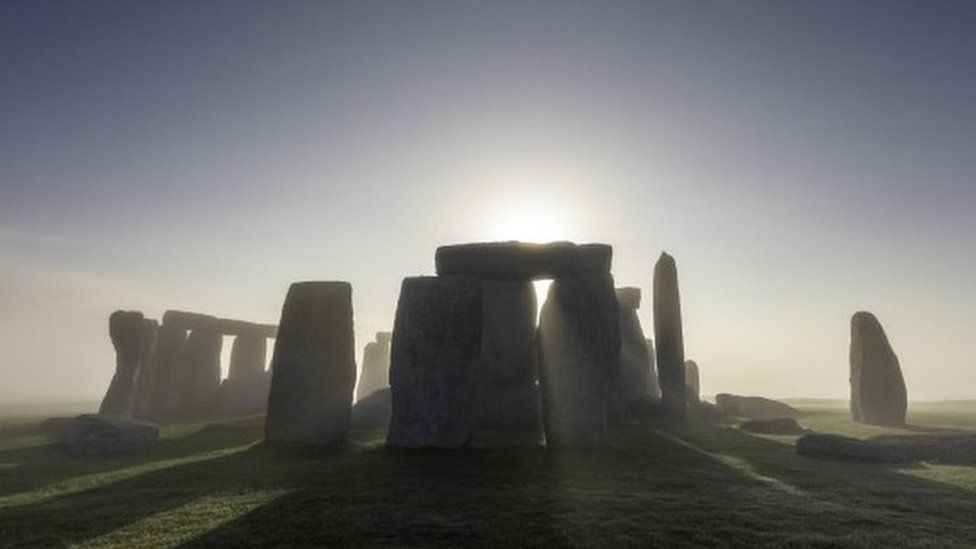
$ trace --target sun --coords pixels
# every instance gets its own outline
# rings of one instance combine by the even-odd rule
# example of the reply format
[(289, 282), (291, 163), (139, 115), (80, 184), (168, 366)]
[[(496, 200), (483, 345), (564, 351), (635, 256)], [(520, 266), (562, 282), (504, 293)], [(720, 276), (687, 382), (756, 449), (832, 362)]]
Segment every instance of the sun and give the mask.
[(564, 215), (547, 205), (528, 205), (500, 210), (494, 215), (491, 221), (490, 237), (496, 240), (517, 240), (527, 242), (547, 242), (569, 239), (569, 225)]

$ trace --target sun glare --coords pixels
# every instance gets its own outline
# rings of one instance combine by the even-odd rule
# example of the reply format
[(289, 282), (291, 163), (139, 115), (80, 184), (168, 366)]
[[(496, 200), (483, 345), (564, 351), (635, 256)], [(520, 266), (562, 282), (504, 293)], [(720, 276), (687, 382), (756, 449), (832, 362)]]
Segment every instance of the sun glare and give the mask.
[(497, 240), (517, 240), (527, 242), (546, 242), (571, 239), (569, 232), (569, 224), (566, 219), (568, 212), (562, 215), (555, 209), (547, 205), (531, 205), (501, 211), (492, 219), (491, 238)]

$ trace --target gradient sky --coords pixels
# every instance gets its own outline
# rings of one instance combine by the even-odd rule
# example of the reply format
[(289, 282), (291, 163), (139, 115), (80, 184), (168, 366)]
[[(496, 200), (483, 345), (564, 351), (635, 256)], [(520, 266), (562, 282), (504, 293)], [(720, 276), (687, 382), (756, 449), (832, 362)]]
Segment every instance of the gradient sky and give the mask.
[[(702, 367), (702, 392), (846, 398), (850, 318), (860, 308), (877, 313), (899, 355), (912, 400), (976, 397), (976, 3), (931, 1), (417, 2), (58, 2), (8, 0), (0, 4), (0, 403), (101, 398), (115, 366), (106, 320), (114, 308), (138, 309), (154, 317), (174, 307), (275, 323), (289, 282), (306, 279), (339, 279), (353, 282), (357, 348), (391, 324), (401, 278), (431, 272), (438, 244), (495, 239), (602, 241), (613, 244), (616, 283), (650, 288), (654, 260), (665, 249), (678, 259), (688, 355)], [(645, 290), (644, 327), (651, 334), (649, 291)]]

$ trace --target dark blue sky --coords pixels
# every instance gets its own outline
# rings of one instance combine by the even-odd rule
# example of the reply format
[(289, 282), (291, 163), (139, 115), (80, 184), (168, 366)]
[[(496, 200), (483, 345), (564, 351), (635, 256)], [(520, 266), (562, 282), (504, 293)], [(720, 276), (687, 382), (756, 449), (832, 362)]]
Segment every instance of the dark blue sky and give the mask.
[[(777, 395), (834, 395), (845, 388), (847, 316), (868, 307), (887, 325), (918, 397), (960, 396), (960, 389), (933, 381), (958, 375), (974, 387), (976, 311), (976, 4), (969, 2), (776, 1), (762, 2), (48, 2), (32, 0), (0, 3), (0, 291), (1, 342), (0, 401), (44, 388), (50, 396), (98, 393), (112, 370), (103, 320), (114, 307), (140, 308), (153, 315), (176, 306), (273, 322), (288, 282), (302, 278), (340, 278), (355, 283), (358, 340), (389, 327), (400, 278), (430, 270), (436, 244), (492, 238), (607, 240), (615, 245), (617, 281), (649, 288), (652, 260), (665, 247), (677, 256), (686, 295), (690, 352), (702, 363), (704, 391), (751, 389)], [(73, 333), (59, 351), (32, 339), (42, 326)], [(51, 372), (64, 386), (31, 384), (27, 371)]]

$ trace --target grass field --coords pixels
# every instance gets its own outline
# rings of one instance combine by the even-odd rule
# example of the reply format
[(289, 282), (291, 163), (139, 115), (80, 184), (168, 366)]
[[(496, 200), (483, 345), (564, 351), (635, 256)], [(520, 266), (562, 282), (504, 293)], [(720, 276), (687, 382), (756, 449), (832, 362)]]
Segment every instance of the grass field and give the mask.
[[(262, 431), (261, 417), (165, 426), (162, 442), (126, 457), (72, 460), (36, 429), (41, 420), (56, 413), (85, 411), (80, 407), (69, 409), (0, 409), (0, 546), (232, 546), (272, 544), (342, 546), (536, 546), (787, 547), (976, 547), (976, 467), (921, 464), (895, 466), (810, 460), (794, 454), (792, 437), (748, 435), (729, 424), (691, 422), (679, 425), (649, 420), (616, 430), (612, 448), (579, 452), (548, 453), (540, 445), (518, 445), (512, 437), (484, 432), (472, 448), (448, 452), (385, 450), (381, 431), (355, 432), (346, 448), (324, 456), (280, 456), (255, 448)], [(976, 428), (976, 404), (913, 405), (908, 433)], [(800, 423), (817, 430), (862, 436), (899, 431), (850, 424), (843, 409), (823, 403), (802, 403), (809, 412)]]

